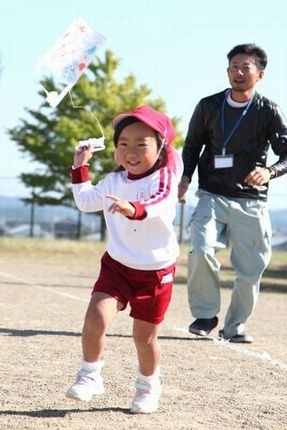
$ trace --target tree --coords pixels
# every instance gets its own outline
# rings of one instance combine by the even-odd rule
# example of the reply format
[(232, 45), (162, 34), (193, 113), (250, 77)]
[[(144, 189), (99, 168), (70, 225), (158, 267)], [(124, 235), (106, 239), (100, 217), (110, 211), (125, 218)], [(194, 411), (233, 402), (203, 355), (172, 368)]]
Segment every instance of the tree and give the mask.
[[(38, 110), (26, 109), (29, 119), (21, 119), (19, 125), (7, 131), (10, 137), (15, 142), (21, 151), (29, 154), (32, 162), (36, 161), (41, 167), (33, 172), (20, 174), (20, 178), (25, 185), (31, 189), (31, 197), (25, 199), (26, 203), (41, 205), (43, 204), (74, 206), (68, 174), (68, 166), (72, 163), (74, 148), (79, 140), (83, 140), (92, 137), (99, 137), (101, 133), (96, 121), (91, 112), (96, 116), (104, 131), (105, 135), (106, 150), (98, 153), (91, 161), (91, 173), (92, 181), (97, 181), (114, 168), (113, 153), (113, 132), (111, 126), (111, 118), (117, 112), (133, 108), (143, 103), (149, 104), (155, 108), (164, 111), (166, 107), (161, 99), (150, 100), (151, 89), (144, 85), (137, 85), (136, 78), (132, 73), (121, 82), (117, 82), (115, 74), (120, 62), (111, 51), (106, 51), (103, 62), (99, 57), (90, 65), (88, 70), (79, 80), (72, 90), (73, 105), (67, 95), (55, 110), (46, 103), (46, 93), (40, 89), (39, 94), (43, 99)], [(54, 83), (52, 78), (45, 77), (41, 83), (43, 87), (49, 90), (54, 89)], [(182, 137), (178, 134), (175, 145), (182, 144)], [(77, 106), (84, 106), (89, 109), (73, 108)], [(175, 126), (179, 119), (173, 118)]]

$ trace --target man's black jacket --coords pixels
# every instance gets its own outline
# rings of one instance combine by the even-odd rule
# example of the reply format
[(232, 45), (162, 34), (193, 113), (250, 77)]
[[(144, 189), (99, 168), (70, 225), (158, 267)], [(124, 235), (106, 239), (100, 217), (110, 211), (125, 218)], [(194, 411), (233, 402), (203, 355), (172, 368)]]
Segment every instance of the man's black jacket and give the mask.
[[(267, 200), (268, 184), (260, 187), (253, 187), (244, 183), (245, 176), (257, 166), (262, 167), (266, 166), (268, 150), (270, 146), (275, 154), (279, 157), (278, 161), (272, 165), (277, 177), (287, 173), (287, 122), (278, 105), (256, 92), (246, 114), (242, 118), (238, 127), (232, 135), (226, 146), (226, 154), (233, 154), (233, 167), (215, 169), (214, 164), (214, 155), (222, 155), (223, 143), (241, 116), (245, 108), (234, 108), (225, 103), (226, 90), (202, 99), (198, 104), (190, 121), (189, 127), (182, 154), (184, 165), (183, 175), (191, 178), (198, 164), (199, 187), (209, 192), (235, 198), (249, 198)], [(222, 115), (224, 115), (224, 134), (222, 124)]]

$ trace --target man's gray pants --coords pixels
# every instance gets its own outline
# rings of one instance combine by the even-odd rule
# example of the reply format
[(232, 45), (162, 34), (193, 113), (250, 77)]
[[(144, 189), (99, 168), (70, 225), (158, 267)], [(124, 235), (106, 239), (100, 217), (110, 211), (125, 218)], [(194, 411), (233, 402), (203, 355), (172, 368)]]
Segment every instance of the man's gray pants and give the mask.
[(220, 283), (219, 276), (220, 264), (215, 255), (217, 251), (226, 247), (227, 242), (231, 249), (230, 259), (236, 275), (233, 286), (231, 301), (224, 322), (224, 333), (228, 337), (243, 333), (245, 329), (245, 323), (255, 307), (258, 298), (262, 274), (270, 261), (271, 253), (271, 238), (272, 232), (268, 208), (266, 202), (250, 199), (231, 199), (199, 190), (197, 194), (199, 198), (197, 206), (193, 214), (191, 223), (192, 237), (192, 251), (188, 257), (188, 296), (191, 313), (196, 318), (213, 318), (220, 310)]

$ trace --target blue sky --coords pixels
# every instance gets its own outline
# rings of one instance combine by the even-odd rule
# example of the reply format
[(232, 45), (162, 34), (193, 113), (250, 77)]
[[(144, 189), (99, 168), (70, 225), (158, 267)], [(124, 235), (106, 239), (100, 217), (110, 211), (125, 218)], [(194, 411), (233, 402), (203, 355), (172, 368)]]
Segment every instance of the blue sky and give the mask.
[[(121, 79), (131, 73), (135, 74), (138, 84), (146, 84), (153, 90), (152, 97), (160, 97), (165, 101), (168, 115), (180, 117), (180, 129), (185, 135), (191, 114), (199, 99), (228, 87), (226, 71), (227, 64), (226, 55), (232, 47), (239, 43), (254, 42), (262, 46), (267, 52), (269, 61), (263, 81), (258, 85), (257, 90), (279, 104), (287, 115), (287, 95), (286, 86), (287, 52), (286, 47), (287, 33), (285, 0), (242, 0), (238, 3), (227, 0), (69, 0), (1, 0), (0, 5), (0, 56), (4, 68), (0, 77), (0, 142), (1, 146), (0, 169), (0, 194), (23, 196), (25, 192), (14, 180), (4, 179), (35, 168), (9, 139), (4, 128), (16, 126), (25, 113), (25, 107), (37, 108), (40, 102), (37, 93), (40, 88), (36, 68), (40, 59), (49, 50), (77, 16), (83, 17), (92, 27), (105, 35), (107, 40), (98, 53), (100, 57), (107, 48), (111, 50), (121, 62), (117, 77)], [(269, 202), (271, 207), (286, 207), (286, 176), (272, 182)], [(190, 200), (196, 187), (194, 182)]]

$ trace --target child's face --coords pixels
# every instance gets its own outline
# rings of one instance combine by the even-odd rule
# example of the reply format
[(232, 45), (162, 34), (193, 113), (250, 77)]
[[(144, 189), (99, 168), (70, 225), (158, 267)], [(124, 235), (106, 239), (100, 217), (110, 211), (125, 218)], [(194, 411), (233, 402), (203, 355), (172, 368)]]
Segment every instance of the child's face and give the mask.
[(120, 134), (117, 144), (115, 157), (118, 165), (120, 165), (131, 174), (138, 175), (143, 174), (153, 167), (158, 158), (158, 146), (155, 131), (147, 126), (140, 122), (137, 122), (125, 127)]

